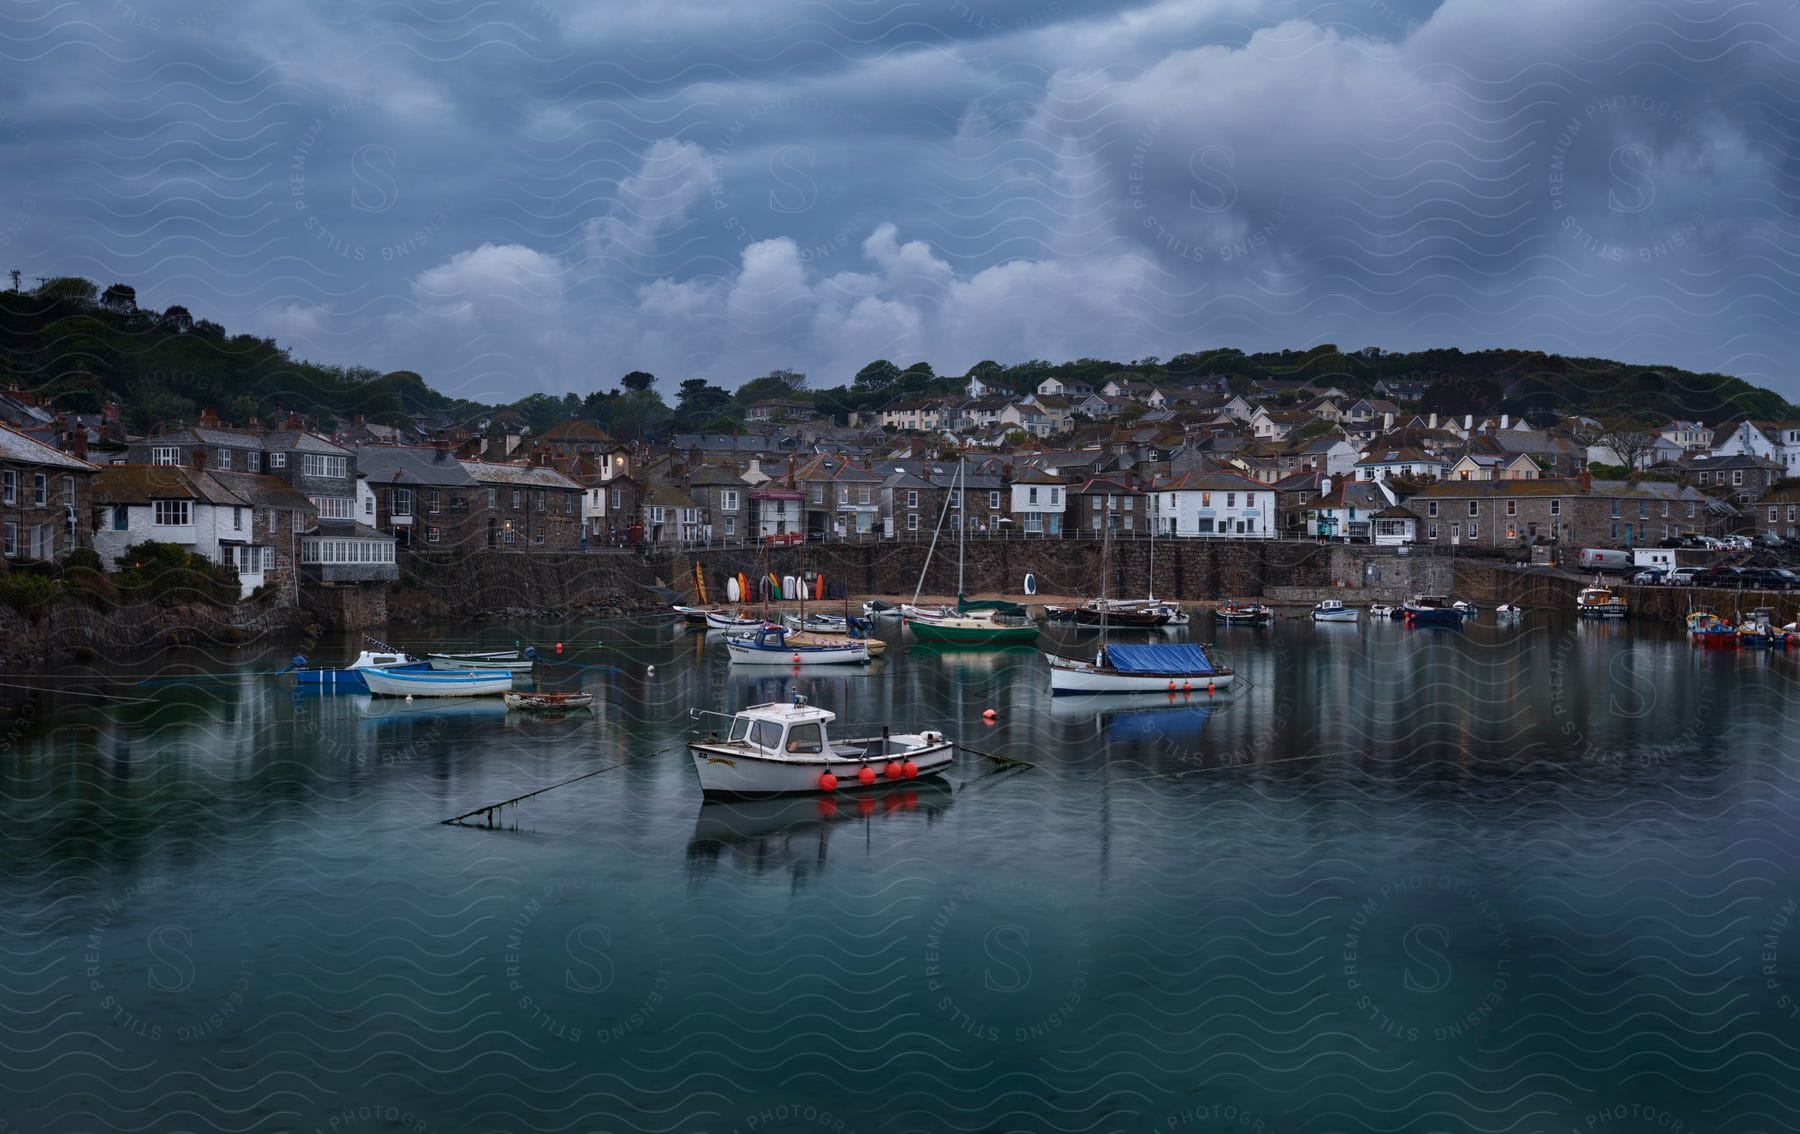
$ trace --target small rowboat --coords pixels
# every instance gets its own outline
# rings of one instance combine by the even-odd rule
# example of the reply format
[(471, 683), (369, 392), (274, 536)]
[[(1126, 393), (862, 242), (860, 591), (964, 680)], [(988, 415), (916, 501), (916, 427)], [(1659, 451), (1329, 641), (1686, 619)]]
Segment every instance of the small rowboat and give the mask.
[(543, 712), (564, 712), (590, 707), (594, 695), (587, 693), (535, 693), (509, 692), (502, 695), (506, 707), (513, 710)]
[(426, 655), (430, 668), (439, 671), (492, 670), (509, 672), (529, 672), (534, 666), (537, 656), (535, 647), (528, 647), (521, 656), (519, 651), (502, 651), (468, 654), (449, 654), (435, 653)]
[(764, 620), (759, 617), (743, 616), (736, 616), (723, 611), (709, 611), (704, 617), (704, 622), (709, 629), (729, 632), (755, 629), (764, 625)]
[(699, 626), (708, 625), (708, 616), (713, 614), (722, 613), (718, 607), (704, 607), (675, 604), (671, 607), (676, 613), (680, 614), (688, 625)]
[(1274, 617), (1273, 609), (1263, 604), (1254, 602), (1245, 603), (1233, 602), (1226, 602), (1214, 609), (1214, 616), (1222, 625), (1262, 625), (1273, 622)]

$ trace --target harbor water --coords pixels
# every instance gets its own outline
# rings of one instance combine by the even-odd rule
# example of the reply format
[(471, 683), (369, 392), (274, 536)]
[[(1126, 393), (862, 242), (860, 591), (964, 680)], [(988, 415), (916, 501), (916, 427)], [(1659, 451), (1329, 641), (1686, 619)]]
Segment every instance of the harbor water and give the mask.
[[(539, 647), (538, 688), (594, 693), (592, 711), (556, 718), (508, 713), (499, 700), (403, 700), (309, 693), (276, 680), (296, 644), (158, 655), (0, 678), (0, 911), (0, 1133), (19, 1131), (1317, 1131), (1764, 1131), (1800, 1128), (1800, 652), (1695, 649), (1676, 628), (1530, 614), (1510, 627), (1484, 613), (1466, 628), (1410, 628), (1398, 622), (1214, 630), (1204, 614), (1175, 640), (1210, 641), (1245, 680), (1231, 695), (1053, 698), (1037, 650), (927, 648), (889, 625), (883, 661), (825, 673), (735, 669), (714, 637), (660, 620), (444, 628), (402, 647)], [(833, 796), (704, 805), (686, 749), (695, 710), (725, 711), (800, 693), (839, 716), (838, 730), (940, 728), (964, 745), (946, 778)], [(1095, 634), (1057, 628), (1041, 644), (1091, 653)], [(482, 809), (572, 779), (513, 807)]]

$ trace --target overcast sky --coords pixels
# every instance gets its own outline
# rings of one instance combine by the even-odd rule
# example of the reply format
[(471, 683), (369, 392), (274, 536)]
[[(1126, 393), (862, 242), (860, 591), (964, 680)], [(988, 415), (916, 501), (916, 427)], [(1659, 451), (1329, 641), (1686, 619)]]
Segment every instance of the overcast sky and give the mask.
[(483, 400), (611, 387), (629, 370), (736, 383), (790, 365), (831, 386), (877, 356), (958, 374), (980, 359), (1166, 356), (1203, 348), (1515, 346), (1733, 372), (1800, 400), (1796, 141), (1800, 139), (1800, 4), (1789, 1), (1636, 4), (1590, 0), (1191, 0), (1177, 3), (1052, 0), (664, 0), (658, 3), (294, 0), (9, 0), (0, 47), (0, 268), (132, 283), (146, 307), (179, 303), (234, 330), (274, 336), (304, 358), (418, 370), (442, 390)]

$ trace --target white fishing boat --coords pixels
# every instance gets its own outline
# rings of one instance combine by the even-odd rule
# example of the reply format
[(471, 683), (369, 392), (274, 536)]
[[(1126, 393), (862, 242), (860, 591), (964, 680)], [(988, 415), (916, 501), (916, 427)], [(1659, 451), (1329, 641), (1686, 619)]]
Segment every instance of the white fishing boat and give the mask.
[(691, 626), (708, 625), (710, 615), (721, 613), (720, 608), (673, 604), (672, 609), (683, 617), (684, 621)]
[(1497, 618), (1504, 619), (1518, 618), (1524, 613), (1523, 609), (1515, 604), (1507, 603), (1502, 603), (1495, 607), (1495, 614)]
[(1396, 619), (1402, 616), (1401, 609), (1392, 605), (1383, 603), (1372, 603), (1368, 608), (1368, 613), (1372, 619)]
[(535, 647), (527, 647), (522, 654), (518, 650), (463, 654), (432, 653), (426, 656), (432, 671), (454, 671), (487, 670), (512, 672), (529, 672), (534, 666), (537, 656)]
[(790, 666), (859, 664), (866, 663), (871, 657), (865, 641), (847, 639), (827, 645), (788, 640), (791, 632), (782, 626), (765, 625), (749, 633), (727, 635), (726, 642), (731, 661), (737, 664)]
[(879, 736), (834, 740), (827, 734), (836, 714), (808, 705), (804, 697), (796, 694), (791, 703), (774, 702), (753, 706), (733, 715), (723, 737), (715, 733), (688, 744), (705, 796), (767, 796), (800, 793), (827, 794), (913, 780), (938, 774), (952, 761), (955, 745), (940, 732), (892, 733), (885, 727)]
[(783, 617), (783, 624), (792, 630), (801, 630), (829, 634), (847, 634), (851, 628), (847, 617), (821, 614), (810, 614), (806, 615), (788, 614)]
[(1358, 620), (1359, 613), (1356, 609), (1348, 607), (1339, 599), (1327, 599), (1319, 602), (1312, 608), (1312, 617), (1315, 622), (1353, 623)]
[(391, 669), (371, 669), (363, 672), (363, 678), (370, 692), (377, 695), (407, 697), (457, 697), (498, 695), (511, 691), (513, 687), (513, 674), (505, 671), (436, 671), (422, 672)]
[(1108, 643), (1100, 648), (1091, 662), (1045, 653), (1051, 668), (1051, 689), (1054, 694), (1105, 693), (1214, 693), (1228, 689), (1235, 679), (1234, 670), (1214, 663), (1202, 647), (1191, 643), (1135, 645)]

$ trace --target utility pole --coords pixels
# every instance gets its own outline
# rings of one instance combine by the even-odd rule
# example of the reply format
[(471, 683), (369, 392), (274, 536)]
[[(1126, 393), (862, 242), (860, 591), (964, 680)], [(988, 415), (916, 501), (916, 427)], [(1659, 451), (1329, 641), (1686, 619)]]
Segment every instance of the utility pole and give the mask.
[(14, 269), (9, 271), (11, 283), (11, 291), (17, 293), (20, 289), (20, 284), (22, 273), (19, 269)]

